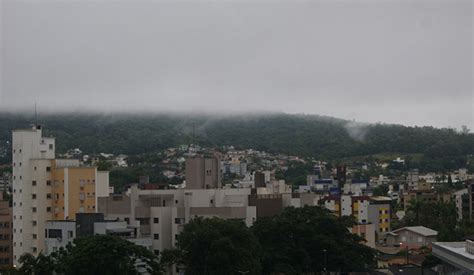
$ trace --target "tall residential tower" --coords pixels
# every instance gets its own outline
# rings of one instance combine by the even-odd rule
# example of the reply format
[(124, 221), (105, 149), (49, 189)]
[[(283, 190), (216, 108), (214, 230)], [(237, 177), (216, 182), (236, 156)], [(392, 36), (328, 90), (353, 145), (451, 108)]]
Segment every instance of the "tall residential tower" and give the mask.
[(97, 167), (81, 167), (78, 160), (65, 160), (55, 159), (55, 139), (50, 137), (42, 137), (42, 126), (34, 126), (30, 129), (14, 130), (12, 136), (13, 195), (13, 262), (18, 265), (19, 258), (25, 253), (30, 253), (35, 256), (44, 249), (45, 244), (44, 235), (44, 229), (46, 221), (53, 220), (74, 219), (76, 213), (96, 213), (97, 197), (108, 196), (108, 171), (97, 171)]

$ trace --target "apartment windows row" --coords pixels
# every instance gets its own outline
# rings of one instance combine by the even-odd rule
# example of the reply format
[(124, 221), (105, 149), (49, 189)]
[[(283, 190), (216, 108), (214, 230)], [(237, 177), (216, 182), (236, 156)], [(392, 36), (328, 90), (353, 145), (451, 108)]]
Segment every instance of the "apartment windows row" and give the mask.
[(0, 229), (3, 228), (10, 228), (11, 224), (10, 226), (10, 222), (0, 222)]
[[(56, 238), (62, 238), (62, 229), (45, 229), (45, 238), (51, 238), (49, 239)], [(74, 236), (74, 232), (69, 230), (67, 232), (67, 237), (69, 238), (73, 238)]]
[[(46, 212), (48, 212), (48, 213), (52, 211), (52, 207), (46, 207)], [(32, 211), (33, 213), (37, 213), (37, 207), (32, 207)]]
[[(37, 181), (35, 180), (32, 181), (32, 186), (37, 186)], [(51, 181), (49, 180), (46, 181), (46, 186), (51, 186)]]
[(5, 265), (10, 264), (10, 259), (8, 258), (0, 258), (0, 263), (1, 265)]
[(0, 234), (0, 240), (10, 240), (11, 237), (10, 234)]
[(386, 218), (387, 219), (381, 219), (380, 218), (379, 223), (385, 223), (383, 222), (387, 223), (390, 221)]
[(0, 253), (3, 253), (10, 252), (10, 246), (6, 245), (7, 246), (0, 246)]
[[(175, 224), (180, 224), (184, 223), (184, 219), (180, 218), (175, 218), (174, 221)], [(149, 224), (144, 221), (145, 219), (136, 219), (139, 220), (141, 225), (144, 225)], [(159, 222), (159, 218), (155, 218), (157, 217), (153, 218), (153, 222), (154, 224), (158, 224)], [(145, 222), (146, 223), (142, 223), (142, 220)]]
[[(53, 194), (49, 193), (46, 194), (46, 199), (52, 199), (53, 196)], [(32, 194), (32, 199), (35, 200), (37, 199), (37, 194)], [(54, 195), (58, 195), (54, 197), (57, 199), (59, 199), (59, 194), (54, 194)]]
[[(19, 149), (18, 150), (19, 153), (22, 153), (22, 149), (21, 148)], [(13, 149), (13, 153), (16, 153), (17, 151), (16, 149)]]
[(387, 214), (390, 212), (387, 210), (379, 210), (379, 214)]
[(83, 187), (87, 184), (85, 183), (89, 184), (93, 184), (95, 183), (95, 179), (79, 179), (79, 183), (80, 187)]

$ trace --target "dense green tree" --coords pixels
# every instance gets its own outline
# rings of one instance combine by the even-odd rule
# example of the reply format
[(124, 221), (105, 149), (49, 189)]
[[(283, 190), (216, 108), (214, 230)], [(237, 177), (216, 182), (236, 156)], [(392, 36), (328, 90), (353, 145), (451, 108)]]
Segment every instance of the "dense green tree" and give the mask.
[(361, 243), (362, 239), (356, 235), (350, 233), (346, 228), (354, 223), (349, 219), (341, 219), (336, 217), (327, 210), (319, 207), (305, 207), (303, 208), (286, 208), (281, 215), (257, 220), (253, 226), (253, 230), (263, 248), (263, 274), (279, 273), (292, 274), (298, 274), (322, 271), (325, 267), (332, 271), (363, 271), (370, 267), (374, 259), (374, 251)]
[(186, 274), (219, 274), (238, 275), (239, 271), (251, 274), (260, 274), (260, 248), (258, 242), (248, 227), (241, 221), (234, 221), (224, 220), (217, 218), (207, 219), (199, 217), (194, 219), (184, 226), (184, 230), (179, 235), (177, 241), (177, 249), (173, 251), (165, 251), (162, 260), (168, 264), (173, 263), (180, 263), (185, 269)]
[(376, 196), (387, 196), (387, 194), (389, 190), (389, 186), (387, 184), (383, 184), (379, 186), (378, 186), (373, 189), (373, 195)]
[(53, 259), (41, 253), (36, 257), (29, 253), (25, 253), (19, 258), (19, 262), (21, 266), (18, 271), (19, 274), (23, 274), (28, 275), (32, 274), (37, 275), (48, 275), (52, 274), (55, 267)]
[(131, 274), (141, 274), (141, 272), (146, 271), (150, 274), (162, 274), (162, 269), (157, 257), (145, 247), (139, 246), (119, 237), (107, 235), (97, 235), (93, 236), (83, 237), (74, 240), (74, 244), (68, 244), (66, 249), (62, 248), (48, 256), (41, 253), (36, 257), (28, 253), (21, 256), (19, 260), (21, 266), (18, 271), (21, 274), (49, 275), (52, 274), (86, 274), (96, 275)]
[(112, 166), (113, 165), (105, 160), (99, 160), (97, 164), (97, 170), (102, 171), (108, 171)]
[(144, 247), (136, 245), (122, 238), (108, 235), (94, 235), (75, 239), (73, 245), (68, 245), (66, 249), (52, 255), (57, 265), (57, 272), (65, 274), (77, 275), (88, 274), (111, 274), (140, 274), (139, 270), (145, 270), (152, 274), (161, 274), (162, 270), (159, 264), (157, 256)]
[(400, 227), (405, 226), (416, 226), (421, 225), (438, 231), (438, 241), (454, 241), (459, 239), (459, 235), (455, 232), (457, 225), (457, 213), (456, 208), (453, 202), (429, 202), (417, 200), (413, 200), (409, 203), (405, 217), (401, 220)]

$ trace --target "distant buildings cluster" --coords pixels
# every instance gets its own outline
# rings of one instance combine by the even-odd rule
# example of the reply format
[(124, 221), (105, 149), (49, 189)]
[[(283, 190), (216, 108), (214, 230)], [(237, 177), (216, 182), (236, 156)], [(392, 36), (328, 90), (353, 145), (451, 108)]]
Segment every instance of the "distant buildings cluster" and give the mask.
[[(17, 266), (21, 254), (30, 253), (36, 256), (41, 252), (48, 254), (65, 246), (79, 236), (98, 234), (109, 234), (121, 236), (158, 254), (175, 246), (177, 237), (186, 223), (196, 217), (218, 217), (231, 220), (241, 220), (250, 226), (259, 218), (277, 215), (286, 207), (322, 206), (338, 217), (352, 216), (357, 224), (347, 229), (365, 239), (363, 243), (388, 255), (406, 248), (434, 247), (434, 254), (451, 253), (450, 244), (436, 244), (437, 231), (421, 226), (408, 227), (392, 230), (392, 219), (399, 219), (413, 199), (424, 201), (452, 201), (456, 203), (459, 219), (473, 219), (473, 185), (455, 192), (439, 193), (433, 187), (439, 181), (438, 175), (430, 174), (422, 175), (416, 170), (409, 171), (404, 178), (392, 179), (384, 176), (363, 180), (351, 176), (351, 168), (343, 165), (328, 169), (325, 162), (314, 162), (314, 172), (306, 176), (306, 184), (295, 187), (276, 177), (276, 166), (283, 170), (288, 169), (288, 162), (306, 162), (298, 157), (281, 155), (276, 156), (253, 150), (236, 150), (232, 147), (225, 148), (224, 153), (215, 151), (204, 151), (198, 145), (169, 149), (163, 162), (169, 168), (163, 172), (166, 177), (178, 177), (178, 167), (184, 167), (185, 182), (175, 185), (149, 183), (149, 177), (144, 176), (122, 193), (115, 195), (109, 185), (109, 175), (107, 171), (98, 171), (95, 165), (101, 159), (112, 161), (115, 166), (126, 167), (127, 156), (102, 154), (98, 156), (83, 155), (80, 149), (69, 150), (62, 160), (55, 158), (55, 138), (43, 137), (41, 126), (35, 126), (30, 129), (13, 130), (12, 157), (12, 174), (4, 173), (0, 178), (0, 186), (5, 190), (12, 189), (13, 203), (10, 207), (7, 200), (0, 200), (0, 264)], [(463, 169), (450, 176), (456, 180), (469, 182), (473, 177)], [(375, 187), (388, 186), (386, 194), (374, 194)], [(471, 242), (465, 242), (466, 252), (471, 256), (474, 250)], [(395, 213), (392, 207), (395, 202), (400, 205), (400, 213)], [(176, 266), (168, 272), (175, 274), (180, 272), (180, 267)], [(390, 258), (380, 259), (381, 265), (389, 264)], [(396, 162), (403, 163), (399, 157)]]

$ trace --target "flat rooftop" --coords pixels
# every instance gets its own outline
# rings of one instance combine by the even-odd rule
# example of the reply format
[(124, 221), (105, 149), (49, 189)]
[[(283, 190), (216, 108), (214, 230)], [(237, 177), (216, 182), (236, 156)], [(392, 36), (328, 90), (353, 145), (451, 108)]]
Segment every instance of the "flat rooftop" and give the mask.
[(474, 254), (471, 254), (466, 251), (466, 242), (435, 242), (434, 244), (438, 246), (456, 254), (464, 257), (472, 261), (474, 261)]

